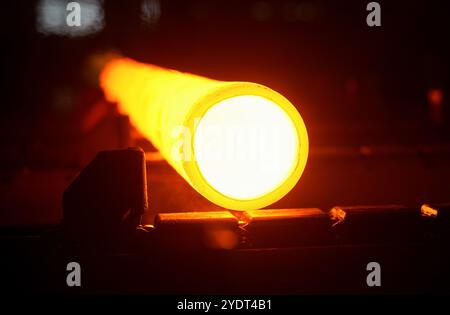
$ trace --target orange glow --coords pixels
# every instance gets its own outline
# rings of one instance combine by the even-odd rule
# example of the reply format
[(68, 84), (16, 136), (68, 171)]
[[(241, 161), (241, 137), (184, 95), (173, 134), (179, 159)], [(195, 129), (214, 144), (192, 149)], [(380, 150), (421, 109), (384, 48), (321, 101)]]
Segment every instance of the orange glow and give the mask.
[(423, 204), (421, 207), (421, 215), (424, 216), (428, 217), (432, 217), (434, 218), (438, 216), (438, 210), (434, 208), (427, 204)]
[(224, 82), (141, 63), (125, 58), (116, 58), (105, 65), (100, 77), (100, 82), (108, 100), (118, 103), (121, 111), (130, 116), (130, 120), (144, 136), (151, 140), (171, 166), (197, 191), (211, 201), (225, 208), (237, 210), (258, 209), (267, 206), (280, 199), (292, 189), (298, 181), (306, 164), (308, 153), (308, 138), (306, 128), (300, 115), (293, 105), (279, 93), (259, 84), (247, 82)]
[(346, 216), (346, 212), (342, 209), (339, 207), (334, 207), (330, 210), (329, 215), (333, 222), (334, 220), (333, 226), (334, 226), (344, 221)]
[(238, 235), (233, 231), (227, 229), (223, 229), (211, 227), (205, 231), (206, 235), (205, 241), (207, 246), (211, 248), (220, 249), (225, 249), (229, 250), (237, 247), (239, 240)]
[(437, 107), (441, 106), (443, 101), (443, 96), (444, 98), (443, 92), (441, 89), (433, 88), (434, 89), (429, 89), (428, 92), (427, 97), (428, 95), (428, 101), (430, 105)]

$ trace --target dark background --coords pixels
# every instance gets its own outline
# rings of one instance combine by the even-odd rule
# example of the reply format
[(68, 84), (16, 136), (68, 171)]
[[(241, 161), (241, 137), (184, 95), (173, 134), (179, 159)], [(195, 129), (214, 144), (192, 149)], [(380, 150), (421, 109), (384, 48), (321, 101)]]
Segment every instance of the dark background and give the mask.
[[(151, 149), (149, 144), (135, 138), (123, 141), (120, 119), (110, 112), (87, 131), (82, 127), (94, 104), (102, 100), (90, 62), (95, 55), (114, 50), (137, 60), (222, 80), (238, 80), (262, 83), (282, 93), (297, 106), (308, 128), (311, 147), (310, 161), (298, 186), (274, 207), (293, 207), (314, 206), (326, 208), (339, 204), (419, 203), (448, 201), (449, 149), (449, 25), (446, 1), (380, 1), (382, 27), (367, 27), (367, 1), (206, 1), (160, 1), (160, 16), (150, 21), (141, 18), (141, 1), (103, 1), (104, 27), (100, 32), (82, 37), (71, 37), (40, 33), (36, 26), (38, 1), (11, 1), (3, 3), (0, 17), (2, 91), (0, 108), (1, 182), (0, 225), (48, 223), (58, 222), (61, 216), (60, 195), (73, 177), (99, 150), (135, 145)], [(162, 161), (148, 165), (150, 206), (152, 212), (217, 209), (194, 191)], [(431, 105), (428, 94), (434, 90), (444, 95), (439, 105)]]

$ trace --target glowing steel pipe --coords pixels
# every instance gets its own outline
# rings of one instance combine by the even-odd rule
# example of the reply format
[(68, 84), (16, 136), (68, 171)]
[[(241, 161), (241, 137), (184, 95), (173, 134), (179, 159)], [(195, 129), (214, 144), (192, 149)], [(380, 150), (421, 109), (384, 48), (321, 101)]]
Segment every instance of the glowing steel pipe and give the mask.
[(308, 136), (303, 120), (293, 105), (279, 93), (259, 84), (247, 82), (224, 82), (141, 63), (125, 58), (117, 58), (107, 62), (100, 75), (100, 83), (108, 100), (119, 103), (120, 110), (129, 115), (132, 122), (143, 135), (149, 138), (173, 168), (197, 191), (212, 202), (223, 207), (236, 210), (257, 209), (267, 206), (280, 199), (292, 189), (300, 178), (306, 164), (308, 153)]

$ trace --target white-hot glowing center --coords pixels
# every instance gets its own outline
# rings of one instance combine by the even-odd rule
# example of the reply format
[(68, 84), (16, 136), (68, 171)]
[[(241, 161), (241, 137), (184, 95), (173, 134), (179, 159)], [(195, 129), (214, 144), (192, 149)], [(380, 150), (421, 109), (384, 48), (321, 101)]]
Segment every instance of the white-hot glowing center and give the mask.
[(194, 152), (198, 167), (203, 177), (215, 190), (228, 197), (241, 200), (246, 200), (258, 198), (278, 188), (289, 176), (297, 165), (299, 150), (299, 143), (297, 131), (291, 119), (285, 111), (275, 103), (263, 97), (252, 95), (244, 95), (226, 99), (216, 104), (209, 109), (198, 123), (194, 137)]

